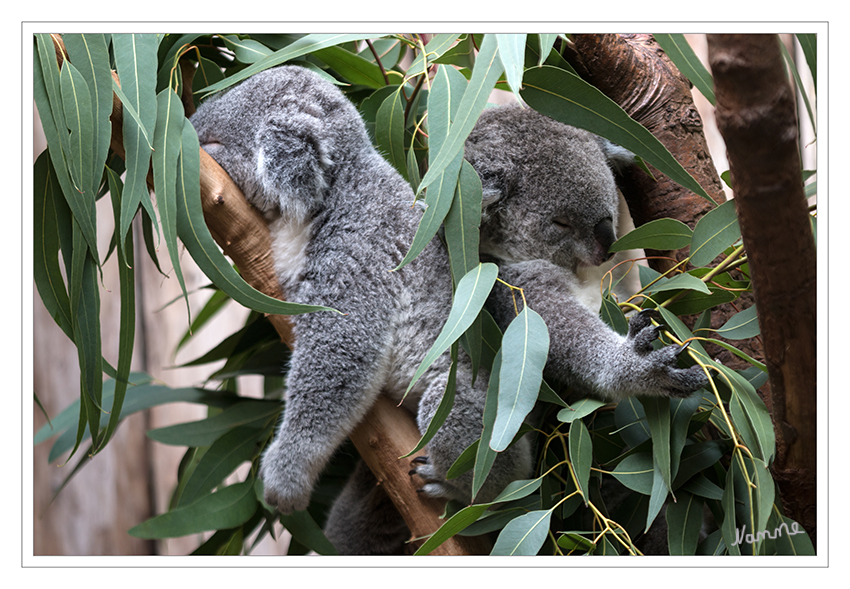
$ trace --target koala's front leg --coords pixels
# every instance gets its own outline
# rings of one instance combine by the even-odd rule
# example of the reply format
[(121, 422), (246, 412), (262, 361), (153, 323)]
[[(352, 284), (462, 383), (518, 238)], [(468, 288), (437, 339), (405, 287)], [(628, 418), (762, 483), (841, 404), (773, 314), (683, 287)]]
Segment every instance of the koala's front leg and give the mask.
[(266, 501), (284, 513), (305, 509), (309, 503), (312, 490), (322, 470), (336, 449), (365, 415), (378, 395), (384, 376), (381, 372), (381, 337), (373, 337), (375, 333), (381, 334), (386, 325), (379, 317), (353, 311), (343, 318), (326, 313), (317, 313), (296, 317), (297, 345), (292, 357), (288, 376), (284, 415), (280, 428), (261, 460), (261, 477), (264, 483)]
[(682, 346), (670, 345), (654, 350), (653, 343), (660, 334), (660, 327), (652, 323), (652, 318), (659, 316), (657, 311), (646, 309), (630, 319), (628, 336), (611, 354), (611, 370), (607, 372), (601, 385), (619, 396), (647, 394), (656, 394), (678, 398), (686, 397), (708, 384), (707, 378), (700, 366), (693, 366), (689, 368), (678, 368), (678, 357), (687, 350), (689, 343)]

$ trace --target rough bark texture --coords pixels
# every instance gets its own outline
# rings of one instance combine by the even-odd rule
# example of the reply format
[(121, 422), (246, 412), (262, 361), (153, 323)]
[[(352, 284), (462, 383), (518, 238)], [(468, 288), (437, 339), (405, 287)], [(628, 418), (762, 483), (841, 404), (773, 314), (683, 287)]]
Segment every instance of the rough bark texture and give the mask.
[[(382, 398), (373, 407), (351, 437), (358, 451), (384, 487), (410, 529), (412, 538), (421, 538), (430, 535), (442, 525), (443, 502), (431, 500), (421, 496), (408, 473), (410, 459), (397, 459), (415, 446), (421, 435), (411, 415)], [(243, 194), (226, 173), (205, 151), (201, 149), (201, 196), (205, 219), (212, 235), (222, 249), (235, 263), (246, 282), (263, 293), (284, 300), (284, 295), (274, 272), (270, 253), (270, 235), (264, 219), (245, 199)], [(436, 549), (434, 555), (486, 554), (490, 551), (486, 539), (455, 536)], [(123, 156), (122, 126), (123, 114), (120, 100), (113, 94), (112, 128), (113, 132), (111, 147), (118, 155)], [(267, 315), (284, 342), (291, 346), (295, 344), (288, 316)], [(64, 56), (60, 38), (54, 35), (60, 66)]]
[(781, 491), (787, 515), (799, 522), (816, 542), (816, 375), (816, 254), (802, 181), (794, 96), (788, 80), (776, 35), (708, 35), (709, 56), (716, 87), (718, 125), (726, 143), (743, 242), (748, 253), (772, 393), (773, 416), (777, 435), (777, 455), (773, 470)]
[[(718, 204), (724, 202), (725, 198), (718, 174), (714, 168), (702, 130), (702, 121), (693, 103), (689, 83), (667, 57), (650, 35), (641, 34), (621, 35), (579, 34), (573, 38), (578, 55), (572, 60), (583, 76), (656, 136)], [(674, 182), (649, 165), (655, 180), (637, 168), (627, 174), (622, 188), (636, 227), (658, 218), (668, 217), (681, 220), (693, 228), (697, 220), (713, 208), (713, 204)], [(651, 260), (650, 265), (662, 272), (673, 265), (667, 260)], [(669, 255), (669, 252), (647, 252), (648, 255)], [(677, 254), (684, 258), (686, 251)]]
[[(582, 76), (619, 105), (632, 117), (653, 133), (718, 204), (727, 200), (708, 148), (701, 119), (694, 104), (689, 83), (649, 34), (581, 34), (573, 36), (574, 46), (566, 57)], [(648, 165), (655, 179), (636, 168), (628, 172), (622, 182), (621, 188), (636, 227), (653, 220), (668, 217), (681, 221), (693, 229), (699, 219), (715, 206), (702, 197), (679, 185), (653, 167)], [(752, 294), (745, 293), (733, 304), (723, 305), (712, 310), (711, 328), (720, 328), (732, 315), (753, 304)], [(671, 259), (649, 259), (649, 266), (663, 273), (688, 254), (686, 248), (675, 252), (646, 250), (647, 256), (665, 256)], [(748, 367), (747, 363), (721, 347), (707, 344), (707, 351), (726, 365), (737, 369)], [(758, 337), (751, 340), (728, 342), (757, 360), (763, 358), (762, 345)], [(697, 317), (683, 318), (687, 324), (693, 325)]]

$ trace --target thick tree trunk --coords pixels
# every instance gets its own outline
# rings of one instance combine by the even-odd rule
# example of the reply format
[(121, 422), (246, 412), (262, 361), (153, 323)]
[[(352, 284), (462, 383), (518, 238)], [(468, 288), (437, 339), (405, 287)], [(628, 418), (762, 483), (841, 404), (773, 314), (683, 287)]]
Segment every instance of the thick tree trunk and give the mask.
[(816, 542), (816, 505), (817, 423), (816, 253), (802, 181), (794, 99), (776, 35), (708, 35), (709, 55), (716, 87), (718, 125), (726, 143), (742, 236), (749, 260), (772, 393), (772, 408), (777, 436), (777, 455), (773, 470), (781, 491), (787, 515), (801, 524)]

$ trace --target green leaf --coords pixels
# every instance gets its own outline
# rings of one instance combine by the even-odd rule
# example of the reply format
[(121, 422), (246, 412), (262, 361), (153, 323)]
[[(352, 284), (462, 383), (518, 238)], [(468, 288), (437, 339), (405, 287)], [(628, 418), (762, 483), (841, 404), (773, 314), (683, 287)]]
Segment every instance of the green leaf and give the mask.
[(199, 146), (197, 134), (192, 125), (183, 125), (181, 152), (177, 169), (177, 234), (194, 260), (207, 277), (220, 289), (241, 305), (261, 313), (291, 315), (316, 311), (339, 311), (326, 307), (284, 302), (261, 293), (246, 283), (221, 253), (211, 235), (204, 220), (200, 196), (199, 171)]
[(69, 201), (72, 210), (89, 247), (97, 259), (96, 224), (96, 215), (94, 207), (93, 169), (94, 153), (93, 116), (91, 95), (86, 82), (82, 75), (71, 63), (66, 61), (61, 69), (60, 78), (61, 93), (65, 120), (70, 130), (70, 151), (65, 154), (75, 191)]
[(91, 93), (93, 108), (92, 115), (93, 137), (92, 178), (94, 183), (90, 186), (92, 191), (96, 190), (107, 156), (111, 139), (111, 122), (109, 118), (112, 111), (112, 79), (107, 43), (103, 34), (63, 34), (63, 40), (70, 60), (79, 70)]
[(707, 469), (719, 461), (726, 451), (728, 447), (728, 442), (721, 440), (708, 440), (685, 446), (682, 451), (679, 468), (673, 484), (674, 488), (678, 488), (696, 474)]
[(453, 46), (459, 35), (457, 34), (435, 34), (425, 46), (425, 53), (419, 52), (407, 70), (408, 77), (426, 73), (427, 66), (426, 63), (426, 55), (429, 62), (437, 58)]
[(677, 501), (669, 504), (667, 508), (666, 515), (668, 530), (667, 534), (669, 551), (670, 555), (682, 555), (691, 556), (696, 553), (703, 516), (703, 500), (697, 496), (684, 492), (680, 492)]
[(687, 441), (688, 431), (691, 422), (691, 418), (699, 406), (702, 399), (702, 395), (699, 391), (686, 398), (682, 399), (672, 399), (669, 401), (670, 409), (670, 448), (671, 476), (674, 480), (678, 471), (682, 451)]
[(157, 36), (153, 34), (112, 34), (112, 43), (117, 72), (125, 98), (124, 107), (128, 107), (138, 115), (138, 122), (131, 117), (124, 117), (123, 125), (126, 171), (118, 238), (124, 240), (140, 202), (144, 205), (151, 219), (155, 219), (146, 181), (149, 168), (152, 148), (149, 138), (153, 137), (157, 112), (156, 84), (157, 60)]
[(760, 334), (756, 306), (753, 305), (748, 308), (732, 316), (723, 326), (715, 331), (719, 335), (727, 339), (736, 340), (748, 339), (756, 336)]
[(395, 92), (385, 99), (377, 113), (375, 137), (378, 150), (385, 154), (388, 160), (399, 173), (408, 181), (408, 176), (405, 159), (404, 144), (404, 130), (405, 122), (404, 118), (405, 104), (400, 91), (402, 87), (400, 85)]
[(602, 298), (599, 314), (602, 320), (614, 330), (622, 335), (628, 334), (628, 322), (622, 310), (610, 294), (610, 293)]
[[(384, 77), (377, 64), (366, 59), (339, 46), (332, 46), (312, 53), (311, 55), (328, 65), (350, 83), (363, 85), (377, 89), (386, 85)], [(392, 75), (394, 83), (400, 83), (402, 80), (398, 73), (393, 71), (388, 71), (388, 76)]]
[(674, 290), (689, 290), (701, 292), (710, 296), (712, 292), (704, 282), (695, 276), (687, 273), (681, 273), (663, 282), (657, 283), (648, 290), (653, 293)]
[[(467, 83), (466, 79), (453, 67), (439, 65), (428, 98), (429, 160), (432, 164), (440, 147), (448, 135), (452, 117), (457, 110)], [(426, 191), (425, 202), (426, 207), (408, 252), (396, 270), (400, 269), (421, 252), (436, 234), (452, 205), (462, 162), (462, 153), (458, 153), (455, 159), (448, 166), (432, 186)]]
[(519, 480), (509, 483), (503, 491), (490, 503), (473, 504), (462, 509), (449, 518), (415, 553), (415, 555), (425, 555), (430, 553), (438, 546), (477, 520), (487, 509), (495, 504), (520, 499), (529, 495), (540, 487), (541, 478), (527, 480)]
[(524, 52), (526, 41), (526, 34), (495, 34), (499, 51), (499, 57), (502, 63), (508, 85), (514, 93), (519, 100), (524, 68)]
[(59, 240), (56, 206), (67, 206), (61, 195), (60, 188), (46, 149), (39, 156), (34, 165), (34, 269), (33, 276), (41, 299), (53, 320), (73, 342), (73, 331), (70, 304), (63, 276), (58, 262)]
[(665, 504), (668, 494), (668, 488), (656, 463), (654, 468), (652, 485), (647, 513), (647, 517), (644, 532), (648, 532), (652, 524)]
[(796, 34), (797, 39), (801, 46), (816, 89), (817, 81), (817, 35), (813, 33), (807, 34)]
[(181, 507), (192, 503), (209, 493), (240, 465), (244, 462), (250, 461), (257, 455), (259, 442), (272, 433), (272, 424), (263, 430), (248, 426), (238, 426), (229, 431), (216, 440), (202, 456), (184, 484), (177, 506)]
[(651, 221), (638, 227), (616, 241), (608, 250), (612, 252), (622, 251), (630, 249), (638, 249), (675, 250), (680, 249), (690, 244), (693, 233), (687, 225), (675, 219), (663, 218)]
[(172, 510), (148, 520), (129, 530), (130, 535), (138, 538), (151, 539), (178, 537), (207, 531), (237, 527), (247, 521), (255, 514), (258, 505), (254, 490), (254, 481), (250, 479), (244, 482), (228, 486), (215, 493), (205, 496), (193, 504)]
[(812, 108), (809, 98), (807, 90), (803, 82), (797, 69), (795, 60), (789, 52), (784, 43), (778, 42), (782, 55), (789, 70), (799, 91), (799, 95), (803, 100), (813, 132), (816, 138), (817, 132), (817, 120)]
[(164, 444), (197, 447), (209, 446), (226, 433), (237, 426), (247, 425), (257, 428), (263, 428), (282, 411), (282, 405), (277, 402), (252, 400), (240, 402), (211, 417), (199, 420), (151, 430), (147, 432), (149, 438)]
[(669, 397), (644, 397), (639, 400), (644, 408), (652, 439), (653, 455), (654, 464), (660, 474), (666, 489), (672, 489), (670, 445), (670, 416)]
[(690, 258), (691, 264), (698, 267), (708, 265), (728, 247), (741, 237), (734, 200), (729, 200), (712, 210), (698, 221), (693, 234), (690, 251)]
[(552, 66), (545, 65), (527, 69), (524, 74), (522, 97), (532, 108), (558, 121), (582, 128), (607, 138), (646, 160), (679, 184), (712, 202), (708, 194), (675, 159), (665, 147), (646, 129), (634, 120), (619, 106), (595, 88), (574, 74)]
[(363, 34), (338, 34), (312, 34), (304, 36), (283, 48), (269, 55), (261, 60), (226, 78), (201, 90), (204, 93), (209, 94), (221, 91), (242, 81), (263, 70), (280, 65), (288, 61), (314, 52), (324, 48), (349, 42), (372, 38), (375, 35)]
[(788, 517), (782, 516), (782, 523), (772, 531), (776, 536), (776, 542), (777, 554), (796, 556), (802, 555), (815, 556), (816, 552), (810, 538), (803, 528), (795, 521)]
[(653, 34), (654, 38), (680, 71), (703, 95), (711, 104), (715, 105), (715, 100), (712, 77), (688, 43), (683, 34)]
[(422, 375), (440, 355), (444, 353), (467, 329), (476, 319), (494, 284), (498, 273), (498, 267), (491, 263), (482, 263), (476, 268), (472, 270), (459, 281), (450, 313), (446, 322), (435, 342), (426, 354), (411, 381), (405, 394), (407, 394)]
[(575, 419), (571, 424), (569, 431), (569, 455), (579, 488), (582, 494), (585, 498), (585, 504), (589, 496), (589, 482), (592, 463), (592, 442), (587, 428), (581, 419)]
[(177, 207), (176, 185), (177, 179), (177, 162), (181, 150), (185, 117), (182, 104), (179, 97), (168, 87), (157, 95), (157, 115), (154, 136), (154, 153), (152, 159), (155, 191), (157, 196), (157, 204), (162, 223), (162, 229), (174, 271), (186, 301), (188, 323), (191, 324), (191, 314), (179, 256), (177, 241), (177, 221), (176, 217)]
[[(136, 311), (135, 302), (135, 281), (133, 265), (118, 263), (120, 301), (118, 360), (114, 398), (107, 427), (100, 448), (104, 447), (111, 438), (120, 420), (130, 372), (135, 338)], [(107, 168), (108, 183), (113, 205), (114, 223), (117, 228), (120, 214), (120, 206), (123, 186), (119, 177), (111, 168)], [(118, 241), (117, 245), (120, 259), (133, 261), (133, 235), (131, 231), (123, 243)]]
[[(479, 177), (471, 165), (463, 159), (456, 189), (456, 195), (445, 219), (445, 237), (453, 275), (456, 279), (463, 276), (479, 264), (479, 228), (481, 217), (482, 185)], [(449, 167), (445, 171), (449, 173)]]
[(501, 62), (498, 58), (497, 43), (493, 35), (485, 35), (473, 69), (471, 78), (459, 105), (456, 118), (453, 122), (449, 134), (420, 184), (418, 191), (420, 192), (436, 180), (463, 149), (464, 142), (473, 128), (481, 112), (486, 105), (490, 93), (502, 72)]
[(543, 65), (544, 62), (549, 55), (553, 48), (558, 36), (557, 34), (540, 34), (539, 36), (540, 56), (537, 65)]
[(252, 39), (241, 39), (234, 35), (225, 35), (220, 37), (228, 49), (232, 51), (237, 61), (246, 64), (253, 64), (271, 55), (272, 51), (264, 45)]
[(650, 438), (650, 434), (643, 405), (635, 397), (628, 397), (617, 404), (614, 414), (615, 418), (615, 423), (622, 438), (630, 447), (635, 448)]
[(549, 336), (547, 327), (541, 317), (529, 307), (525, 307), (511, 322), (506, 330), (502, 342), (502, 364), (500, 369), (498, 407), (490, 447), (498, 452), (505, 450), (536, 402), (542, 380), (543, 369), (546, 363), (549, 347)]
[(732, 382), (733, 395), (730, 401), (730, 412), (733, 424), (742, 437), (745, 444), (755, 456), (768, 463), (772, 462), (775, 452), (775, 441), (774, 432), (770, 416), (763, 402), (749, 382), (732, 370), (720, 364), (716, 364), (721, 370)]
[(521, 555), (532, 556), (537, 554), (548, 536), (551, 510), (533, 511), (511, 520), (501, 532), (490, 554), (494, 555)]
[(454, 404), (456, 388), (458, 355), (458, 343), (456, 342), (451, 345), (451, 354), (452, 362), (443, 396), (424, 433), (415, 447), (400, 458), (408, 457), (417, 452), (428, 444), (435, 434), (441, 428), (449, 414)]
[(605, 406), (606, 402), (591, 398), (583, 398), (571, 404), (569, 408), (562, 409), (558, 412), (557, 419), (562, 422), (570, 423), (577, 419), (580, 419), (590, 414), (600, 407)]
[(499, 374), (501, 366), (501, 350), (499, 350), (494, 359), (490, 375), (483, 413), (483, 429), (480, 441), (477, 447), (473, 475), (472, 493), (473, 499), (477, 496), (492, 467), (497, 454), (489, 445), (492, 435), (497, 410), (499, 383)]
[(620, 462), (611, 473), (615, 478), (628, 488), (645, 495), (651, 495), (653, 484), (653, 459), (651, 455), (644, 452), (634, 454), (629, 455)]
[(477, 520), (487, 509), (491, 504), (476, 504), (465, 507), (456, 513), (450, 518), (419, 547), (414, 554), (416, 556), (429, 554), (437, 547)]
[(723, 490), (715, 484), (709, 480), (704, 475), (700, 474), (681, 487), (682, 490), (705, 498), (720, 501), (723, 495)]
[(324, 534), (322, 530), (311, 516), (308, 511), (304, 510), (287, 515), (280, 514), (280, 520), (285, 529), (291, 533), (293, 538), (308, 548), (321, 555), (336, 555), (337, 551)]

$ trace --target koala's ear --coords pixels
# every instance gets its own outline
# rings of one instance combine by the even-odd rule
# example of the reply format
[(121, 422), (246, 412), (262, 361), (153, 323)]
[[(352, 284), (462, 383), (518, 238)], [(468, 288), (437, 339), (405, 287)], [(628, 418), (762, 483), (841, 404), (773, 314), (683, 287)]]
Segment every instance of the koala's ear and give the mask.
[(313, 216), (321, 209), (328, 183), (327, 176), (332, 163), (331, 155), (323, 123), (320, 119), (306, 112), (286, 110), (268, 115), (256, 135), (257, 153), (257, 174), (261, 181), (266, 194), (276, 196), (281, 212), (305, 221)]
[(618, 145), (603, 137), (597, 137), (598, 142), (611, 168), (618, 173), (622, 172), (630, 166), (634, 164), (635, 155), (628, 150)]

